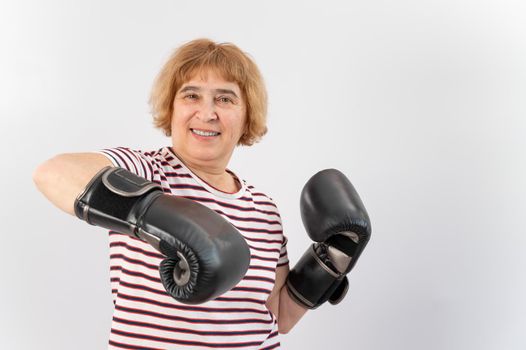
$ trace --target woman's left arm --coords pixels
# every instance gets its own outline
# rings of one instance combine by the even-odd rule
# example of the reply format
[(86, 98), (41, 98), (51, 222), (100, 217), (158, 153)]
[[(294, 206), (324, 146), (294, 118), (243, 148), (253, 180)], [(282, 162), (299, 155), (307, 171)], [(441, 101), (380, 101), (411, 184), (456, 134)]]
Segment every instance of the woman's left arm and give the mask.
[(288, 333), (304, 315), (308, 310), (292, 300), (289, 295), (285, 284), (289, 270), (289, 266), (288, 265), (281, 266), (276, 269), (276, 275), (275, 284), (266, 304), (270, 311), (274, 314), (278, 321), (278, 329), (279, 333), (284, 334)]

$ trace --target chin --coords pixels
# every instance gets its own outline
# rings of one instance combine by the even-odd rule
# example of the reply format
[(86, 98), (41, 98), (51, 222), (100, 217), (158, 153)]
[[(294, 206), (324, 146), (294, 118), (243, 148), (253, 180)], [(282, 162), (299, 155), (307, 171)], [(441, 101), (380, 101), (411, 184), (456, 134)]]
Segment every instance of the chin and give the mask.
[(217, 160), (220, 158), (220, 155), (215, 152), (203, 151), (201, 152), (192, 152), (190, 153), (191, 157), (197, 160), (207, 162)]

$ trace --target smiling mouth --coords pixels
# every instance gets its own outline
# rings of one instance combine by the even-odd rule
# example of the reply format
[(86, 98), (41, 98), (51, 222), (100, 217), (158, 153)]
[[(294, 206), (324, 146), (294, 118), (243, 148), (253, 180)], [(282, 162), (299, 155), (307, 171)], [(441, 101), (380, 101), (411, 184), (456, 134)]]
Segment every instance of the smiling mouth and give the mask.
[(220, 135), (220, 132), (209, 131), (205, 131), (197, 129), (189, 129), (195, 134), (201, 136), (207, 137), (211, 137)]

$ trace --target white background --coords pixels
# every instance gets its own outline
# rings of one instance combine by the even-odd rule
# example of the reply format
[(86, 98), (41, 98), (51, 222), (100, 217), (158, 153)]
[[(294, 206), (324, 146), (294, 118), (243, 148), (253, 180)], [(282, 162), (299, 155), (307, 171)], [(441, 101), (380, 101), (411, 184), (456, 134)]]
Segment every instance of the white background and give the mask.
[(105, 233), (53, 208), (35, 188), (30, 176), (37, 165), (55, 154), (121, 146), (156, 150), (170, 141), (152, 127), (147, 100), (154, 77), (174, 47), (200, 36), (234, 43), (254, 57), (265, 78), (270, 96), (268, 136), (255, 147), (238, 148), (229, 168), (272, 195), (281, 209), (292, 265), (310, 243), (300, 222), (298, 200), (303, 183), (318, 170), (334, 166), (348, 175), (362, 197), (373, 223), (373, 237), (350, 278), (352, 289), (339, 307), (327, 305), (308, 314), (290, 334), (282, 337), (283, 349), (526, 349), (526, 234), (523, 223), (526, 210), (526, 3), (522, 1), (439, 0), (275, 2), (225, 1), (2, 1), (0, 7), (0, 134), (2, 165), (0, 271), (0, 349), (105, 349), (111, 320), (107, 238)]

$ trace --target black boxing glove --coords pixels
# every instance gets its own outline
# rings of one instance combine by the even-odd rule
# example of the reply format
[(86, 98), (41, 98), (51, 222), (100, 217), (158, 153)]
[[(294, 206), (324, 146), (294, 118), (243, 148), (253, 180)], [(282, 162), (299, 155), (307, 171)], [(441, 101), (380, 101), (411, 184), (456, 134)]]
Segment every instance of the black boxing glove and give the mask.
[(337, 304), (342, 300), (348, 289), (348, 281), (346, 276), (354, 266), (370, 238), (371, 232), (371, 224), (364, 206), (358, 194), (348, 179), (340, 171), (333, 169), (328, 169), (319, 172), (312, 177), (303, 188), (300, 201), (300, 208), (303, 223), (310, 238), (317, 243), (312, 244), (289, 273), (286, 284), (288, 292), (292, 299), (304, 307), (311, 309), (316, 308), (328, 300), (331, 304)]
[(75, 201), (74, 207), (77, 217), (91, 224), (129, 235), (147, 242), (168, 258), (161, 262), (159, 270), (162, 283), (168, 294), (182, 303), (191, 304), (203, 303), (220, 295), (229, 290), (243, 278), (249, 266), (250, 252), (247, 243), (238, 231), (227, 221), (214, 211), (192, 200), (165, 194), (160, 186), (121, 168), (105, 167), (94, 177)]

